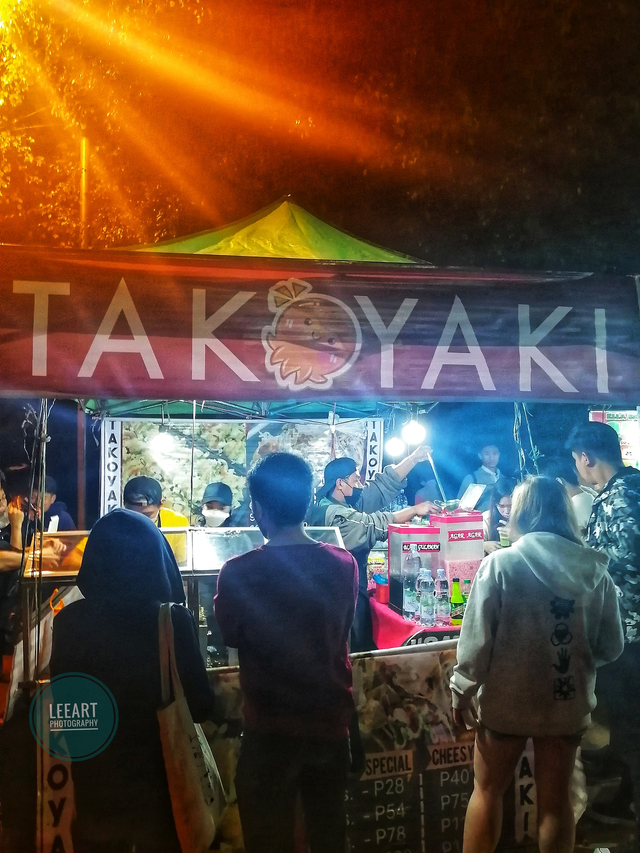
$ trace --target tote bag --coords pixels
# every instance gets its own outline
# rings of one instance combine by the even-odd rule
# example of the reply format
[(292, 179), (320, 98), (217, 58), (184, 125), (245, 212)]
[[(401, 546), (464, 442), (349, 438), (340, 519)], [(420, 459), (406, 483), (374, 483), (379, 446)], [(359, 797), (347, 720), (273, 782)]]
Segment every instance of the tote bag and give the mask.
[(161, 604), (159, 611), (159, 642), (162, 707), (157, 711), (164, 760), (176, 829), (183, 853), (201, 853), (208, 850), (214, 839), (217, 824), (225, 804), (225, 795), (215, 761), (201, 727), (193, 722), (184, 693), (176, 666), (170, 603)]

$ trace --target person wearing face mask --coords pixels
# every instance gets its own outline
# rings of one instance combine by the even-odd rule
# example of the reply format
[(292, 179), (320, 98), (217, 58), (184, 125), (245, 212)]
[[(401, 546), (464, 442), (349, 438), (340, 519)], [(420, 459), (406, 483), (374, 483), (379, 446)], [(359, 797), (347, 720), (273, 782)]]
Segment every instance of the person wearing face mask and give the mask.
[(430, 451), (428, 447), (420, 446), (409, 456), (396, 465), (388, 466), (381, 472), (375, 475), (372, 481), (363, 486), (354, 460), (348, 457), (342, 457), (332, 460), (324, 469), (324, 484), (316, 490), (316, 502), (306, 518), (311, 526), (334, 526), (340, 529), (345, 548), (351, 552), (357, 562), (359, 579), (356, 611), (351, 636), (351, 652), (375, 650), (368, 592), (367, 564), (369, 553), (375, 542), (387, 540), (389, 523), (407, 523), (415, 515), (423, 516), (438, 510), (434, 503), (427, 501), (393, 512), (381, 510), (400, 494), (406, 484), (406, 477), (416, 464), (426, 460)]
[(227, 527), (231, 526), (231, 513), (233, 498), (231, 489), (227, 484), (220, 482), (217, 482), (208, 484), (203, 494), (201, 511), (204, 518), (205, 527)]

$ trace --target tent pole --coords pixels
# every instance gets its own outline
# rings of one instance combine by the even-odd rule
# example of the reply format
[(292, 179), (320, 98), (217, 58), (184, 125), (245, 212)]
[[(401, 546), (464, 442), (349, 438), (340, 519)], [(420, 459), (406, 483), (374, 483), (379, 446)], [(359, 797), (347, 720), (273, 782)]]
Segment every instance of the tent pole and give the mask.
[(79, 530), (86, 530), (86, 422), (84, 410), (81, 401), (78, 401), (77, 416), (77, 525)]

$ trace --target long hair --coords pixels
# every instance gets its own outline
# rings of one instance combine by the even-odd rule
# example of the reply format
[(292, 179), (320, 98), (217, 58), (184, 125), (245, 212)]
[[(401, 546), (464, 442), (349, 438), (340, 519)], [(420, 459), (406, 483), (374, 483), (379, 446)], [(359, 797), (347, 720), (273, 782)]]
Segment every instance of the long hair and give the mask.
[(529, 476), (514, 490), (510, 526), (517, 536), (533, 532), (546, 532), (553, 533), (578, 544), (583, 544), (570, 500), (565, 488), (554, 479), (543, 476)]
[(497, 541), (499, 537), (498, 530), (498, 526), (502, 517), (499, 511), (498, 506), (502, 498), (512, 496), (514, 490), (515, 484), (513, 480), (506, 478), (501, 478), (496, 482), (491, 491), (491, 495), (489, 507), (490, 519), (489, 526), (490, 532), (489, 541)]

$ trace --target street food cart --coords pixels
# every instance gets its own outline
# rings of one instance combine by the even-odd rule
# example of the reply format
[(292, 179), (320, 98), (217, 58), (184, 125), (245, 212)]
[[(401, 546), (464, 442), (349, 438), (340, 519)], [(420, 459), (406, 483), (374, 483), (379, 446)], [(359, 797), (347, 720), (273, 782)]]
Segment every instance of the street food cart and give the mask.
[[(17, 396), (63, 397), (92, 400), (105, 425), (118, 400), (189, 401), (194, 410), (208, 402), (227, 414), (236, 407), (256, 419), (332, 411), (334, 406), (376, 419), (384, 406), (419, 400), (533, 400), (587, 402), (601, 409), (620, 404), (634, 407), (640, 395), (640, 319), (635, 279), (578, 273), (544, 273), (442, 269), (411, 263), (324, 261), (109, 251), (102, 252), (0, 247), (2, 393)], [(472, 782), (473, 739), (453, 731), (447, 679), (455, 659), (455, 640), (435, 644), (353, 656), (355, 693), (367, 758), (365, 775), (349, 789), (350, 849), (390, 851), (459, 850), (464, 813)], [(220, 764), (230, 783), (240, 723), (237, 669), (211, 669), (211, 680), (229, 725), (211, 735)], [(529, 760), (524, 756), (518, 773), (527, 795), (516, 797), (506, 823), (507, 847), (532, 841), (535, 793)], [(45, 808), (41, 816), (49, 850), (56, 830)], [(61, 794), (47, 787), (55, 812)]]

